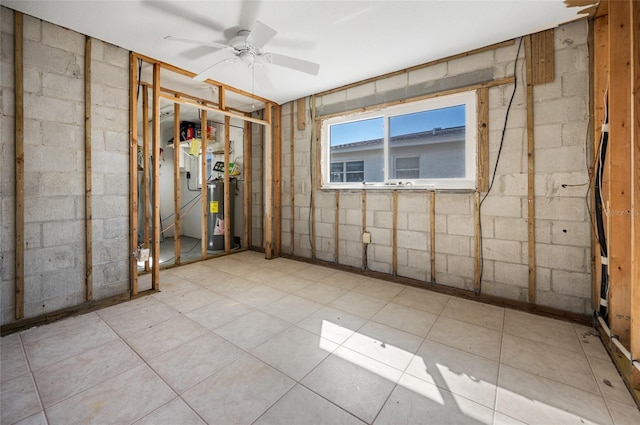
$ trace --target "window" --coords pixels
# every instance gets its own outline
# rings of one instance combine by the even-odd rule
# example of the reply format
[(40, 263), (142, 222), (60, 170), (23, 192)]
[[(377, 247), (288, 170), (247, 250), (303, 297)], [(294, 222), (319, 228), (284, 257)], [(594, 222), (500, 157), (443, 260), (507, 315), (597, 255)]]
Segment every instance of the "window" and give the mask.
[(467, 92), (389, 107), (380, 110), (327, 119), (322, 124), (322, 151), (323, 188), (399, 187), (423, 187), (447, 189), (474, 189), (476, 181), (476, 92)]

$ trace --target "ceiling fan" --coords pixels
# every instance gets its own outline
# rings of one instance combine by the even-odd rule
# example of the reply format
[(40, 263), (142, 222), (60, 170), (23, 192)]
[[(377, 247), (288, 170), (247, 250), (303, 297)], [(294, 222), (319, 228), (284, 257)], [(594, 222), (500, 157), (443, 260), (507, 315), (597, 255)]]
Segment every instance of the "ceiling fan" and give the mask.
[(232, 38), (228, 44), (206, 41), (202, 41), (170, 36), (165, 37), (166, 40), (182, 42), (207, 46), (232, 52), (234, 56), (215, 63), (205, 69), (193, 78), (195, 81), (204, 81), (215, 66), (225, 62), (234, 62), (241, 61), (247, 64), (252, 70), (255, 65), (263, 63), (273, 64), (309, 74), (313, 75), (317, 75), (319, 71), (319, 64), (281, 54), (266, 52), (262, 49), (278, 32), (259, 21), (256, 21), (251, 30), (240, 30), (235, 37)]

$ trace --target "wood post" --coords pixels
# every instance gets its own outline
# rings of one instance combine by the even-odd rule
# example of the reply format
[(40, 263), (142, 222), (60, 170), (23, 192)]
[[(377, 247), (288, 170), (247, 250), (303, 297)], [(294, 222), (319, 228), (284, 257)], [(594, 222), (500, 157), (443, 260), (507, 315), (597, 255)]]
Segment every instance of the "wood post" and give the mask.
[[(264, 201), (264, 220), (265, 238), (264, 242), (265, 254), (266, 259), (273, 259), (273, 189), (273, 163), (272, 126), (268, 125), (265, 129), (264, 150), (264, 163), (263, 174), (265, 181), (264, 190), (265, 194)], [(272, 110), (273, 106), (270, 103), (265, 106), (265, 121), (272, 123)]]
[(480, 248), (482, 235), (481, 236), (480, 217), (480, 192), (475, 190), (474, 195), (474, 269), (474, 291), (477, 295), (481, 293), (481, 267), (482, 269)]
[[(142, 180), (143, 192), (143, 247), (149, 249), (151, 237), (150, 216), (150, 204), (151, 200), (149, 192), (150, 188), (150, 177), (152, 172), (149, 161), (150, 157), (149, 142), (149, 112), (148, 99), (149, 95), (147, 86), (142, 86), (142, 95), (143, 99), (142, 103), (143, 139), (143, 176)], [(149, 261), (145, 261), (144, 267), (146, 272), (150, 270)]]
[(247, 249), (251, 247), (252, 221), (252, 206), (251, 202), (252, 198), (252, 164), (251, 157), (252, 151), (251, 147), (252, 139), (252, 124), (248, 121), (244, 121), (244, 143), (243, 156), (244, 162), (243, 166), (244, 178), (244, 233), (243, 248)]
[(282, 118), (280, 105), (274, 104), (273, 126), (273, 185), (273, 219), (274, 233), (273, 237), (274, 243), (274, 256), (281, 256), (281, 248), (282, 230), (281, 226), (282, 216), (281, 210), (282, 186), (282, 137), (281, 124)]
[(181, 147), (180, 144), (181, 140), (180, 133), (180, 118), (181, 108), (179, 103), (174, 103), (174, 135), (173, 148), (174, 159), (173, 163), (174, 181), (174, 250), (175, 264), (180, 266), (181, 262), (181, 199), (180, 172)]
[[(294, 124), (294, 103), (291, 101), (290, 132), (290, 189), (289, 187), (290, 195), (290, 254), (295, 255), (295, 240), (294, 236), (295, 230), (295, 218), (294, 220), (295, 212), (295, 146), (294, 139), (295, 141)], [(298, 116), (300, 113), (300, 108), (301, 102), (298, 100)], [(302, 102), (302, 106), (304, 109), (304, 102)]]
[(86, 297), (86, 301), (92, 301), (93, 297), (92, 260), (93, 260), (92, 233), (92, 161), (91, 134), (92, 130), (91, 117), (92, 112), (91, 87), (91, 61), (92, 41), (91, 37), (85, 36), (85, 61), (84, 65), (85, 77), (84, 85), (85, 121), (84, 137), (85, 159), (85, 275)]
[(340, 195), (340, 191), (336, 189), (335, 194), (335, 208), (334, 213), (335, 211), (334, 222), (334, 239), (335, 243), (334, 250), (334, 260), (336, 264), (339, 264), (339, 223)]
[(201, 224), (201, 258), (207, 258), (208, 238), (207, 220), (209, 211), (209, 207), (207, 189), (208, 172), (209, 172), (207, 165), (207, 145), (206, 140), (207, 118), (207, 112), (208, 111), (201, 109), (201, 124), (200, 122), (201, 130), (200, 162), (201, 168), (201, 215), (202, 219)]
[(526, 35), (525, 40), (526, 82), (527, 122), (527, 143), (528, 197), (528, 301), (535, 304), (536, 294), (535, 265), (535, 179), (534, 157), (535, 153), (534, 142), (534, 121), (533, 76), (532, 50), (531, 43), (531, 35)]
[[(362, 231), (363, 233), (367, 231), (367, 211), (366, 194), (366, 190), (362, 190), (361, 200), (362, 204), (362, 214), (361, 212), (362, 220)], [(363, 243), (362, 250), (362, 267), (365, 271), (368, 267), (368, 259), (367, 252), (368, 244)]]
[(138, 244), (138, 156), (138, 84), (139, 76), (137, 70), (137, 61), (132, 53), (130, 56), (130, 109), (129, 113), (130, 127), (130, 144), (129, 151), (130, 173), (129, 184), (130, 196), (129, 200), (130, 206), (129, 229), (130, 249), (129, 257), (130, 277), (130, 288), (132, 297), (138, 295), (138, 281), (137, 258), (136, 252)]
[(489, 103), (488, 88), (484, 87), (477, 90), (477, 121), (478, 125), (477, 132), (477, 155), (478, 191), (483, 192), (487, 192), (489, 187), (489, 175), (490, 171), (489, 158)]
[(392, 275), (397, 277), (397, 226), (398, 204), (398, 191), (394, 189), (392, 197)]
[(24, 318), (24, 284), (25, 280), (24, 265), (24, 247), (25, 243), (24, 234), (25, 229), (24, 222), (24, 103), (23, 25), (23, 14), (16, 11), (14, 15), (14, 67), (15, 89), (15, 245), (15, 315), (16, 319)]
[(234, 236), (231, 232), (231, 224), (234, 219), (231, 215), (231, 203), (236, 201), (231, 199), (230, 180), (229, 168), (230, 160), (230, 117), (225, 115), (225, 130), (224, 153), (224, 188), (224, 245), (225, 253), (229, 253), (231, 249), (231, 241)]
[(436, 220), (435, 211), (435, 204), (436, 200), (435, 191), (431, 191), (430, 194), (430, 279), (431, 283), (435, 283), (436, 279), (436, 272), (435, 268), (436, 263), (435, 258), (435, 252), (436, 240), (435, 233), (436, 229), (435, 218)]
[(160, 251), (160, 198), (160, 187), (159, 183), (160, 171), (160, 79), (160, 68), (159, 64), (153, 64), (153, 150), (153, 222), (152, 229), (153, 235), (152, 256), (153, 260), (152, 273), (152, 289), (155, 291), (159, 290)]

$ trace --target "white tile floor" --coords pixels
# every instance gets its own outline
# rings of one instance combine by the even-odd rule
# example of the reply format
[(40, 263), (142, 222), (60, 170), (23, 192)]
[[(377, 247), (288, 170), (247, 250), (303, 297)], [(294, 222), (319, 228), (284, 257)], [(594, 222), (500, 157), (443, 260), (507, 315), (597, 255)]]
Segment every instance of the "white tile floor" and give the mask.
[(318, 266), (281, 259), (266, 261), (261, 254), (247, 252), (161, 272), (161, 293), (1, 338), (1, 424), (10, 424), (344, 424), (522, 424), (640, 424), (640, 414), (598, 338), (590, 328), (402, 286)]

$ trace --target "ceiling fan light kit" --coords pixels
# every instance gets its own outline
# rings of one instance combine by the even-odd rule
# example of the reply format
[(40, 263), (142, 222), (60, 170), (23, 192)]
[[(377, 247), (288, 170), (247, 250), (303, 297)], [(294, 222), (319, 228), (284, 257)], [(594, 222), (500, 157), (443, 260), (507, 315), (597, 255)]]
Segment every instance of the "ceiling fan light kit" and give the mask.
[(224, 44), (215, 42), (192, 40), (179, 37), (169, 36), (164, 38), (168, 40), (208, 46), (221, 50), (226, 50), (232, 52), (234, 56), (230, 58), (226, 58), (211, 65), (194, 77), (195, 81), (202, 81), (206, 80), (213, 69), (218, 65), (222, 63), (234, 63), (239, 60), (245, 63), (251, 68), (262, 63), (267, 63), (287, 68), (312, 75), (317, 75), (319, 71), (319, 64), (288, 56), (275, 53), (265, 52), (262, 49), (278, 32), (259, 21), (256, 21), (251, 30), (240, 30), (235, 37), (232, 38), (228, 44)]

